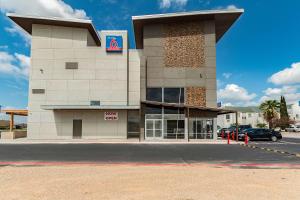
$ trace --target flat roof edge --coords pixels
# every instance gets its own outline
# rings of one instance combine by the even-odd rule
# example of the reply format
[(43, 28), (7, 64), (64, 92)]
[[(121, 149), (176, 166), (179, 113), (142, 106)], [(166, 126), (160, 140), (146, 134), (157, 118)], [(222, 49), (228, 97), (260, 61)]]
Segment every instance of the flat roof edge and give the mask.
[[(30, 34), (31, 34), (31, 27), (28, 27), (28, 24), (32, 26), (37, 20), (39, 23), (47, 25), (48, 24), (62, 26), (63, 23), (65, 25), (63, 26), (74, 27), (79, 27), (83, 28), (84, 27), (88, 29), (95, 41), (98, 46), (101, 46), (101, 39), (97, 31), (92, 22), (92, 20), (86, 19), (69, 18), (53, 17), (36, 16), (32, 15), (24, 15), (13, 13), (6, 13), (6, 16), (23, 29)], [(22, 21), (20, 23), (20, 20), (24, 20)], [(24, 22), (27, 21), (26, 23)]]
[(186, 16), (198, 15), (215, 14), (229, 14), (240, 13), (240, 14), (244, 13), (244, 9), (224, 9), (220, 10), (211, 10), (195, 11), (187, 12), (169, 13), (156, 14), (148, 15), (144, 15), (132, 16), (132, 20), (141, 20), (146, 19), (163, 18), (173, 17)]
[(10, 18), (11, 17), (25, 18), (29, 19), (33, 19), (50, 20), (57, 21), (74, 22), (83, 23), (87, 23), (91, 24), (93, 22), (90, 20), (86, 19), (70, 18), (53, 17), (48, 17), (33, 15), (23, 15), (15, 13), (6, 13), (6, 16)]

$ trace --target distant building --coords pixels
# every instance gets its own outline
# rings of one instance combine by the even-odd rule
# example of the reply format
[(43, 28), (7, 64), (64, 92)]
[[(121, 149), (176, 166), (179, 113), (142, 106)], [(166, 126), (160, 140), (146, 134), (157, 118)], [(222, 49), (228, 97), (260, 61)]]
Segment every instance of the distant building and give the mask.
[[(263, 114), (258, 107), (252, 106), (248, 107), (225, 107), (225, 109), (235, 110), (238, 111), (238, 123), (241, 125), (249, 125), (249, 124), (253, 127), (257, 127), (257, 124), (268, 124), (265, 120), (263, 116)], [(236, 117), (234, 113), (230, 113), (232, 114), (220, 115), (218, 116), (217, 121), (217, 125), (223, 128), (227, 128), (236, 123)]]
[(300, 103), (294, 103), (296, 104), (292, 104), (287, 106), (288, 108), (288, 113), (290, 117), (290, 119), (295, 121), (296, 123), (300, 123), (300, 105), (299, 105)]

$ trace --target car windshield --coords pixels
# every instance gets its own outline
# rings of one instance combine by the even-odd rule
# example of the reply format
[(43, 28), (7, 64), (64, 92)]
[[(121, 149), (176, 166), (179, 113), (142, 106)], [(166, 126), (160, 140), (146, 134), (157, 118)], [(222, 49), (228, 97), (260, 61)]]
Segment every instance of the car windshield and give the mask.
[(241, 132), (245, 132), (243, 133), (248, 132), (252, 130), (251, 128), (246, 128), (248, 129), (245, 129)]

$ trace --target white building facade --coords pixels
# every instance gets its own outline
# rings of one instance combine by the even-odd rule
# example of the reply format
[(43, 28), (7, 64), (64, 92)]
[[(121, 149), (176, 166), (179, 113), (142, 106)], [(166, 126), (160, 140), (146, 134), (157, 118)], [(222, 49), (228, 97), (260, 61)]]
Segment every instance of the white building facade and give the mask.
[(300, 124), (300, 102), (299, 102), (292, 104), (288, 106), (288, 113), (290, 117), (291, 120), (295, 121), (296, 124)]
[(129, 40), (127, 30), (113, 30), (97, 31), (90, 20), (72, 19), (66, 19), (8, 14), (8, 17), (32, 36), (31, 53), (31, 64), (29, 76), (28, 131), (27, 136), (31, 139), (70, 139), (75, 138), (96, 139), (126, 139), (132, 137), (150, 140), (173, 139), (216, 139), (217, 115), (225, 111), (216, 107), (216, 44), (243, 12), (242, 8), (235, 10), (223, 10), (201, 11), (186, 13), (175, 13), (160, 15), (154, 15), (136, 16), (132, 18), (136, 45), (136, 49), (129, 49)]
[[(265, 119), (264, 120), (263, 114), (259, 109), (258, 107), (231, 107), (227, 109), (229, 109), (238, 111), (238, 121), (239, 125), (250, 125), (254, 128), (257, 128), (257, 125), (260, 124), (266, 124), (267, 127), (268, 125), (268, 124)], [(222, 128), (227, 128), (231, 126), (236, 124), (236, 115), (232, 113), (229, 114), (221, 115), (218, 116), (218, 126), (220, 126)]]

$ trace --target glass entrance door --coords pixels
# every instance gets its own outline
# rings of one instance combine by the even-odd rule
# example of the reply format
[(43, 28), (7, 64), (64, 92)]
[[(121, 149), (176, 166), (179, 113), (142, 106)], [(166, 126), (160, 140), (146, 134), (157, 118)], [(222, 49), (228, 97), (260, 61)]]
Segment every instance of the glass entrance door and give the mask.
[(162, 139), (162, 120), (160, 119), (146, 119), (145, 122), (146, 131), (145, 138), (148, 139)]
[(191, 121), (190, 127), (189, 134), (190, 139), (213, 139), (213, 119), (196, 118), (192, 118)]

